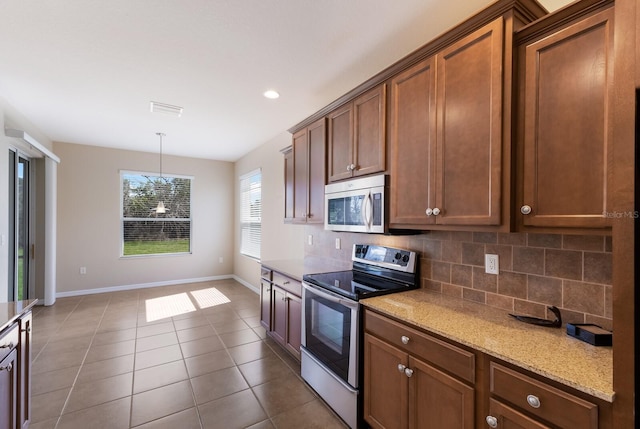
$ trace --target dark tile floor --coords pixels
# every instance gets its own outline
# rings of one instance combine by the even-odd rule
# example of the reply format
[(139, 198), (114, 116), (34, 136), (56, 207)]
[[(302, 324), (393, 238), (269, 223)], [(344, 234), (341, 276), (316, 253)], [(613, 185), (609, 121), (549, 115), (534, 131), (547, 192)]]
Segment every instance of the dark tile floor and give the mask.
[(256, 294), (233, 280), (220, 281), (153, 288), (59, 299), (54, 306), (34, 308), (32, 384), (32, 429), (121, 429), (136, 428), (140, 429), (287, 428), (342, 428), (346, 427), (299, 377), (299, 363), (267, 337), (259, 321), (259, 300)]

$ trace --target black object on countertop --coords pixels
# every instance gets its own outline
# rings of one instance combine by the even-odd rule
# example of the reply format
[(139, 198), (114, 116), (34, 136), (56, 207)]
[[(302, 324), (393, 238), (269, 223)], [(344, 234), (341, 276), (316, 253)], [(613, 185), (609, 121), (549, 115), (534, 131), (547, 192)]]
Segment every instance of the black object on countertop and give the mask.
[(581, 340), (595, 346), (612, 346), (612, 332), (608, 331), (597, 325), (593, 324), (575, 324), (567, 323), (567, 333), (568, 335)]
[(553, 312), (556, 318), (555, 320), (551, 320), (528, 316), (521, 315), (517, 315), (509, 313), (509, 315), (523, 322), (540, 326), (560, 328), (562, 324), (562, 320), (560, 311), (556, 306), (546, 307)]

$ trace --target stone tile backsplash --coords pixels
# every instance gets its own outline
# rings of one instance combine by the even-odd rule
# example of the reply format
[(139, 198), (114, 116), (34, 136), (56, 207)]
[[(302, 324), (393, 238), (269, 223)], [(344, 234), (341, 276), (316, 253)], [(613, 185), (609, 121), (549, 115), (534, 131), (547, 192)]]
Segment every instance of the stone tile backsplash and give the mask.
[[(307, 226), (305, 232), (313, 237), (313, 245), (305, 245), (305, 256), (324, 260), (336, 267), (350, 260), (352, 244), (357, 243), (379, 244), (417, 251), (420, 255), (420, 275), (422, 288), (499, 308), (515, 313), (551, 318), (546, 306), (554, 305), (561, 309), (564, 322), (594, 323), (612, 330), (612, 246), (611, 237), (592, 235), (577, 235), (435, 231), (419, 235), (403, 236), (388, 236), (372, 234), (342, 233), (326, 231), (320, 226)], [(484, 273), (484, 257), (486, 253), (499, 255), (500, 275), (493, 275)], [(340, 239), (340, 249), (336, 249), (336, 238)]]

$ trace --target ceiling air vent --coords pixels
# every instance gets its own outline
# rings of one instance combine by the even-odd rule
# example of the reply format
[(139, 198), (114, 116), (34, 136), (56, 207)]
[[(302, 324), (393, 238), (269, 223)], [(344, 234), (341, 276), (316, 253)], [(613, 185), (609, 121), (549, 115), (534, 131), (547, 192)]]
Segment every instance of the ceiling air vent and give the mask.
[(177, 117), (181, 117), (183, 111), (182, 107), (154, 101), (150, 101), (150, 112), (155, 113), (161, 113), (171, 115)]

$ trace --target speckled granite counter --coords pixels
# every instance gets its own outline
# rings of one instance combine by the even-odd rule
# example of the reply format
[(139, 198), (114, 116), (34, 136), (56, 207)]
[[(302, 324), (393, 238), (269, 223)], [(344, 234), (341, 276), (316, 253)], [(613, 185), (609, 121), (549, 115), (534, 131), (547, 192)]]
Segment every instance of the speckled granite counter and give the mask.
[(352, 269), (351, 268), (351, 263), (339, 265), (337, 265), (333, 262), (315, 258), (306, 258), (303, 260), (288, 259), (284, 260), (267, 260), (261, 261), (261, 266), (266, 267), (299, 281), (301, 281), (304, 274), (318, 273)]
[(0, 303), (0, 331), (3, 330), (14, 322), (22, 315), (31, 309), (37, 302), (37, 300), (28, 300), (26, 301), (18, 301), (14, 302)]
[(612, 347), (596, 347), (566, 335), (566, 329), (551, 329), (522, 323), (510, 317), (506, 311), (421, 290), (405, 292), (366, 299), (361, 301), (364, 306), (391, 316), (513, 364), (609, 402), (614, 401)]

